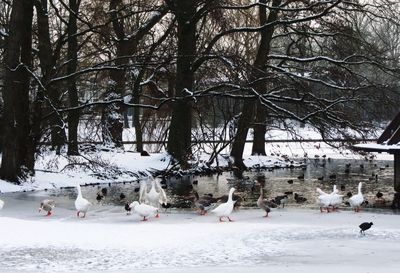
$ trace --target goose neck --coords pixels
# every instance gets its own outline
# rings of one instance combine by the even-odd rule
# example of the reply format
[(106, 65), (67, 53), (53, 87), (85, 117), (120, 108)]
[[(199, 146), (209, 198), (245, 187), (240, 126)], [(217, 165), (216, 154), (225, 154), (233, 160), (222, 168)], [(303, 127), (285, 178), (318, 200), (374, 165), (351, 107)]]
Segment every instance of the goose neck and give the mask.
[(82, 197), (82, 194), (80, 185), (79, 184), (77, 185), (78, 197)]
[(233, 194), (234, 190), (230, 190), (228, 198), (228, 202), (233, 202)]

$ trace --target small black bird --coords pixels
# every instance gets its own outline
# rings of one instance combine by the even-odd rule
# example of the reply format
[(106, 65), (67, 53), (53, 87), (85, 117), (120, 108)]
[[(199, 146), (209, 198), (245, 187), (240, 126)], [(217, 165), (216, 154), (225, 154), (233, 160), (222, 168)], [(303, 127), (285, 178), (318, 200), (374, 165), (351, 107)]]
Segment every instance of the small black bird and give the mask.
[(131, 209), (130, 204), (126, 203), (124, 207), (126, 212), (127, 212), (127, 215), (130, 215), (131, 213)]
[(101, 192), (103, 195), (104, 196), (106, 196), (108, 192), (107, 188), (103, 188), (102, 187)]
[(99, 203), (104, 197), (101, 193), (97, 193), (96, 198), (96, 199)]
[(170, 203), (162, 203), (161, 205), (166, 211), (167, 209), (172, 207), (172, 204)]
[(293, 184), (294, 181), (291, 179), (286, 182), (289, 184)]
[(372, 222), (365, 222), (359, 225), (360, 230), (360, 234), (366, 235), (365, 234), (365, 230), (366, 230), (370, 229), (373, 224)]

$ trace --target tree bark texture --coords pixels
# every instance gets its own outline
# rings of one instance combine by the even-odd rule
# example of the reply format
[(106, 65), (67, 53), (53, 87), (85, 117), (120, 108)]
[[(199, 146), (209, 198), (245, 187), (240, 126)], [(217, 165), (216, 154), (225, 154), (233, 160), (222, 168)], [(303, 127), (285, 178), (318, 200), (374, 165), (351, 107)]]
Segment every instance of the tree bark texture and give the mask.
[(32, 0), (14, 0), (12, 3), (12, 9), (9, 26), (10, 30), (6, 46), (5, 63), (5, 86), (3, 89), (4, 111), (4, 130), (2, 161), (0, 172), (1, 178), (18, 183), (25, 174), (25, 168), (29, 171), (33, 172), (34, 164), (32, 152), (29, 148), (32, 140), (30, 134), (29, 109), (29, 98), (30, 76), (29, 68), (31, 67), (32, 55), (31, 57), (32, 45), (32, 28), (33, 4)]
[[(126, 74), (126, 69), (130, 63), (130, 59), (137, 50), (138, 42), (149, 32), (151, 28), (159, 22), (161, 18), (167, 14), (168, 9), (165, 6), (161, 7), (158, 13), (150, 18), (141, 27), (138, 21), (137, 28), (135, 34), (127, 37), (124, 22), (124, 17), (122, 13), (118, 13), (119, 8), (123, 5), (123, 0), (110, 0), (109, 6), (113, 29), (116, 36), (116, 54), (114, 63), (117, 69), (111, 70), (110, 73), (110, 77), (113, 82), (116, 95), (121, 97), (125, 96)], [(109, 119), (106, 115), (116, 117), (117, 113), (121, 121), (114, 119), (102, 126), (103, 128), (107, 128), (109, 135), (116, 146), (122, 146), (122, 136), (124, 125), (123, 119), (126, 109), (126, 108), (120, 105), (113, 105), (115, 106), (110, 108), (113, 113), (109, 113), (106, 108), (103, 112), (105, 116), (101, 119), (107, 122)], [(141, 141), (142, 136), (141, 135), (138, 140), (138, 134), (141, 134), (140, 123), (134, 121), (137, 141)], [(138, 150), (143, 150), (140, 146)], [(139, 113), (135, 111), (134, 115)], [(109, 95), (105, 94), (107, 98)]]
[[(35, 4), (37, 13), (38, 29), (38, 39), (39, 53), (38, 53), (42, 75), (41, 81), (44, 88), (38, 86), (38, 95), (35, 104), (36, 111), (45, 106), (43, 103), (43, 98), (47, 97), (48, 101), (44, 110), (46, 115), (52, 112), (52, 114), (47, 122), (50, 127), (52, 147), (56, 149), (59, 154), (60, 150), (65, 143), (66, 135), (65, 136), (64, 123), (62, 117), (59, 113), (55, 113), (55, 108), (59, 107), (61, 103), (60, 98), (60, 92), (58, 87), (49, 83), (55, 73), (55, 58), (50, 39), (49, 21), (48, 14), (48, 0), (35, 1)], [(41, 121), (42, 113), (33, 113), (37, 117), (32, 125), (33, 127), (39, 126), (41, 125), (36, 123)], [(39, 134), (34, 139), (40, 139)], [(40, 129), (34, 131), (40, 132)]]
[[(237, 133), (238, 132), (232, 145), (231, 155), (234, 160), (234, 165), (240, 169), (245, 169), (246, 167), (242, 160), (246, 140), (249, 128), (253, 126), (254, 120), (254, 116), (258, 114), (257, 123), (266, 117), (261, 116), (265, 113), (260, 107), (256, 107), (256, 101), (246, 101), (243, 105), (242, 115), (239, 117)], [(265, 65), (267, 61), (267, 57), (270, 51), (272, 38), (275, 27), (273, 26), (262, 29), (260, 42), (256, 57), (253, 64), (253, 70), (251, 74), (251, 79), (257, 83), (251, 86), (261, 94), (266, 88), (266, 84), (261, 81), (257, 81), (255, 80), (265, 75)], [(265, 0), (260, 0), (261, 5), (259, 7), (259, 17), (260, 25), (264, 25), (276, 20), (278, 15), (278, 10), (270, 10), (268, 17), (267, 18), (265, 5), (267, 1)], [(262, 146), (265, 146), (265, 129), (258, 127), (255, 131), (254, 139), (260, 142), (264, 139), (263, 144), (259, 143), (252, 149), (252, 153), (259, 154), (265, 153), (265, 147), (262, 149), (258, 149)], [(272, 6), (278, 6), (282, 0), (273, 0)], [(258, 108), (257, 113), (252, 110), (256, 108)], [(259, 102), (258, 106), (262, 106)]]
[[(70, 75), (76, 72), (78, 63), (77, 58), (78, 46), (77, 35), (77, 20), (76, 16), (79, 10), (79, 2), (76, 0), (69, 0), (69, 6), (71, 10), (69, 14), (68, 29), (68, 44), (67, 59), (68, 57), (67, 73)], [(78, 133), (79, 117), (80, 115), (79, 110), (74, 110), (69, 112), (68, 113), (68, 155), (79, 155), (78, 140)], [(76, 78), (71, 76), (68, 80), (68, 87), (69, 103), (70, 107), (74, 107), (78, 106), (78, 92), (76, 84)]]
[(175, 93), (174, 95), (181, 98), (173, 104), (173, 108), (171, 122), (169, 132), (167, 147), (168, 152), (176, 159), (180, 162), (181, 166), (186, 167), (188, 158), (191, 153), (191, 140), (192, 118), (192, 103), (187, 97), (187, 91), (192, 91), (194, 79), (194, 72), (192, 66), (196, 52), (196, 22), (192, 21), (196, 11), (196, 1), (190, 0), (175, 1), (172, 8), (176, 17), (178, 25), (177, 29), (178, 49)]
[(252, 155), (266, 155), (265, 146), (266, 123), (267, 115), (266, 108), (259, 102), (261, 101), (257, 101), (256, 106), (256, 112), (254, 124), (253, 128), (254, 132), (253, 141), (252, 151)]

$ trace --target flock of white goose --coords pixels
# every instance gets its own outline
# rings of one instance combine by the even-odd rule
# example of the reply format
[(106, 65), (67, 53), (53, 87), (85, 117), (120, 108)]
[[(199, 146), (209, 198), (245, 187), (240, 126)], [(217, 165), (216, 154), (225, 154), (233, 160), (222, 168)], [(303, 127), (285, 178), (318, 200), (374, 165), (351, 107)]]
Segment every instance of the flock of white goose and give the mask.
[[(125, 209), (129, 215), (132, 211), (143, 217), (142, 221), (147, 221), (150, 216), (159, 217), (160, 205), (167, 205), (167, 196), (157, 179), (151, 178), (151, 184), (149, 188), (146, 181), (141, 181), (140, 188), (139, 201), (135, 201), (125, 206)], [(199, 211), (200, 215), (205, 215), (209, 210), (219, 218), (219, 221), (223, 222), (225, 217), (229, 222), (233, 221), (230, 217), (236, 201), (232, 199), (235, 188), (229, 190), (228, 200), (212, 209), (217, 200), (211, 196), (206, 195), (201, 197), (195, 192), (195, 200), (194, 204)], [(336, 210), (343, 200), (343, 195), (339, 195), (335, 184), (331, 193), (327, 193), (318, 188), (316, 190), (319, 195), (316, 200), (321, 212), (326, 211), (328, 212)], [(76, 185), (78, 194), (75, 202), (75, 206), (78, 218), (84, 218), (92, 203), (82, 196), (81, 188), (79, 183)], [(349, 200), (349, 204), (355, 212), (359, 211), (360, 207), (364, 200), (361, 190), (362, 186), (362, 181), (358, 185), (358, 193), (352, 196)], [(257, 201), (257, 206), (267, 214), (263, 217), (267, 217), (270, 210), (268, 203), (264, 198), (263, 184), (256, 182), (260, 187), (260, 195)], [(40, 204), (39, 212), (43, 211), (47, 212), (46, 216), (50, 216), (52, 211), (56, 204), (54, 200), (50, 199), (45, 199)], [(0, 199), (0, 211), (3, 207), (5, 202)]]
[[(317, 197), (317, 203), (320, 208), (321, 213), (325, 210), (328, 212), (332, 210), (332, 211), (336, 210), (343, 200), (343, 195), (338, 194), (338, 189), (337, 191), (336, 185), (333, 186), (333, 190), (330, 194), (326, 193), (319, 188), (316, 189), (317, 193), (321, 194)], [(363, 203), (364, 199), (363, 195), (361, 191), (362, 186), (362, 182), (359, 182), (358, 186), (358, 190), (357, 194), (351, 196), (348, 201), (351, 207), (354, 211), (359, 212), (362, 203)]]

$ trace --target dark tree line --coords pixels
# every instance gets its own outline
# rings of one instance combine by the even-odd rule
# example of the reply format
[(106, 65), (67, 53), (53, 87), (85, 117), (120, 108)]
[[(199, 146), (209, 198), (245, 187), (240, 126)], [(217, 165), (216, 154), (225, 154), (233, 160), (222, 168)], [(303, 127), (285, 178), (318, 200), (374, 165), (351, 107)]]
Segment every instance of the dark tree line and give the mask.
[[(133, 112), (132, 125), (135, 129), (136, 148), (139, 153), (144, 149), (143, 140), (155, 134), (167, 141), (166, 149), (183, 168), (188, 168), (197, 131), (201, 130), (204, 137), (220, 136), (221, 142), (214, 146), (210, 161), (226, 146), (226, 133), (230, 125), (235, 124), (231, 132), (231, 155), (237, 168), (245, 169), (242, 158), (246, 139), (251, 131), (253, 137), (252, 154), (265, 155), (265, 134), (272, 125), (285, 124), (291, 129), (288, 119), (311, 124), (327, 139), (332, 135), (349, 138), (348, 129), (358, 131), (361, 135), (369, 130), (371, 120), (385, 119), (397, 110), (398, 84), (399, 21), (397, 12), (398, 4), (388, 0), (360, 1), (328, 0), (324, 1), (300, 0), (219, 1), (215, 0), (107, 0), (9, 0), (1, 2), (0, 21), (0, 79), (2, 95), (1, 112), (2, 162), (0, 172), (0, 178), (17, 182), (34, 171), (35, 156), (42, 142), (50, 142), (56, 153), (79, 155), (80, 128), (84, 119), (97, 121), (103, 143), (122, 149), (123, 129), (129, 127), (128, 116)], [(160, 125), (149, 125), (160, 119), (169, 129), (160, 130)], [(385, 113), (378, 113), (375, 106), (386, 103)]]

